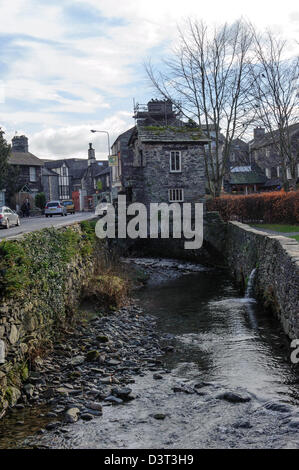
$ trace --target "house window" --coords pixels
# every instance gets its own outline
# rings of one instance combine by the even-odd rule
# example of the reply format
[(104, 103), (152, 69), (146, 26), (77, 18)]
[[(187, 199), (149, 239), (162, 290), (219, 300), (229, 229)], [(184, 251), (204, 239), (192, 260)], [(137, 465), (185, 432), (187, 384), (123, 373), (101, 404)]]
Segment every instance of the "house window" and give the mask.
[(36, 182), (36, 168), (34, 167), (29, 167), (29, 172), (30, 182)]
[(280, 166), (277, 166), (277, 176), (280, 177), (281, 175)]
[(287, 179), (291, 179), (292, 178), (290, 168), (287, 168)]
[(170, 172), (181, 172), (181, 152), (179, 151), (171, 151), (170, 154)]
[(183, 202), (184, 200), (184, 190), (180, 188), (177, 188), (173, 189), (169, 189), (169, 201), (172, 202)]
[(265, 173), (267, 178), (271, 178), (271, 169), (269, 168), (265, 168)]
[(67, 176), (67, 169), (64, 165), (62, 168), (62, 176)]

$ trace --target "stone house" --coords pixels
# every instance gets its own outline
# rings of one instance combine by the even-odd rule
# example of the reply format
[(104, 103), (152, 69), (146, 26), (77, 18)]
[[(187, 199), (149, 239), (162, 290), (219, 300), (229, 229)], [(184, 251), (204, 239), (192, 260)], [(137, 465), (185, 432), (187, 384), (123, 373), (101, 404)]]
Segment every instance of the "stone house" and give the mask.
[(111, 148), (112, 153), (115, 164), (111, 168), (112, 190), (112, 196), (113, 200), (116, 200), (119, 192), (123, 190), (125, 186), (129, 183), (130, 176), (132, 171), (132, 159), (129, 150), (128, 142), (135, 128), (136, 127), (132, 127), (132, 128), (119, 135), (113, 144)]
[[(82, 190), (86, 193), (85, 200), (85, 210), (91, 210), (95, 209), (97, 203), (99, 198), (98, 197), (101, 191), (103, 184), (107, 191), (107, 186), (110, 186), (110, 177), (107, 181), (107, 173), (105, 173), (105, 177), (100, 177), (103, 170), (110, 170), (108, 167), (108, 160), (96, 160), (95, 151), (92, 147), (91, 142), (89, 145), (87, 167), (82, 177)], [(109, 178), (109, 172), (108, 175)]]
[(169, 101), (152, 100), (145, 106), (135, 108), (136, 126), (131, 130), (131, 135), (128, 141), (127, 172), (122, 177), (122, 188), (131, 201), (141, 202), (148, 206), (152, 202), (160, 203), (183, 202), (203, 202), (205, 198), (205, 169), (203, 157), (203, 146), (207, 144), (209, 140), (200, 129), (190, 126), (178, 119), (178, 115)]
[[(256, 163), (264, 172), (267, 179), (267, 184), (266, 188), (273, 189), (281, 188), (283, 183), (282, 176), (281, 155), (277, 152), (276, 143), (279, 137), (278, 130), (273, 133), (266, 133), (264, 128), (260, 127), (254, 128), (254, 138), (249, 143), (249, 150), (251, 161)], [(297, 156), (296, 173), (297, 181), (299, 177), (299, 123), (289, 126), (289, 132), (293, 154)], [(290, 168), (287, 168), (287, 178), (291, 180), (291, 175)]]
[(42, 170), (41, 181), (42, 179), (42, 187), (47, 201), (54, 200), (59, 200), (60, 198), (59, 187), (59, 175), (54, 171), (46, 167), (43, 167)]
[[(58, 194), (56, 190), (55, 193), (59, 197), (56, 199), (62, 200), (66, 200), (71, 198), (71, 181), (70, 166), (68, 160), (48, 160), (44, 162), (45, 168), (58, 176)], [(53, 198), (48, 198), (51, 199)]]
[(42, 169), (44, 165), (43, 161), (31, 153), (29, 152), (28, 139), (24, 134), (20, 136), (14, 136), (12, 140), (12, 146), (9, 158), (9, 163), (14, 167), (18, 167), (17, 188), (17, 192), (10, 203), (13, 206), (18, 209), (26, 198), (29, 198), (32, 208), (34, 204), (35, 195), (42, 191)]

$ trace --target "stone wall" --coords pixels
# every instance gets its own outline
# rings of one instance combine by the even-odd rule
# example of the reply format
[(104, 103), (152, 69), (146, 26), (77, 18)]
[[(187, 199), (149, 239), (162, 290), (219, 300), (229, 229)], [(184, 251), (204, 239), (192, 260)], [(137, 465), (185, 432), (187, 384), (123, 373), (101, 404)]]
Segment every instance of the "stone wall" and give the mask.
[(30, 233), (17, 240), (2, 241), (0, 244), (0, 353), (2, 352), (0, 359), (0, 417), (4, 414), (6, 407), (14, 405), (20, 396), (20, 390), (22, 383), (28, 377), (28, 368), (40, 354), (47, 352), (55, 338), (69, 325), (73, 323), (81, 292), (93, 276), (98, 265), (100, 249), (98, 249), (101, 243), (94, 235), (94, 222), (88, 221), (57, 229), (52, 228)]
[[(135, 153), (142, 149), (142, 163), (138, 166), (134, 168), (133, 177), (134, 182), (133, 187), (133, 196), (134, 200), (148, 205), (152, 202), (169, 202), (169, 189), (180, 188), (184, 190), (184, 202), (205, 202), (205, 170), (202, 146), (195, 144), (181, 144), (176, 142), (171, 144), (159, 143), (140, 144), (136, 150), (135, 148)], [(171, 150), (176, 150), (181, 151), (181, 165), (182, 171), (175, 173), (170, 172), (170, 154)]]
[(227, 229), (227, 245), (226, 252), (227, 262), (231, 271), (240, 285), (245, 288), (252, 270), (256, 267), (255, 285), (255, 292), (264, 307), (275, 313), (280, 320), (287, 335), (291, 338), (299, 338), (299, 244), (294, 240), (281, 236), (273, 236), (255, 229), (247, 225), (237, 222), (229, 222)]

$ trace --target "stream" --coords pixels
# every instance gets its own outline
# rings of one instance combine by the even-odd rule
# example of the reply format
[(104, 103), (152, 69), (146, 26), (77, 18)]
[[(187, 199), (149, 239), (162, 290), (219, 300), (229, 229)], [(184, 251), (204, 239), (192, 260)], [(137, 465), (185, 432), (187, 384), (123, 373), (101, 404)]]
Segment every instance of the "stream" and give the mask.
[[(146, 271), (150, 278), (145, 286), (133, 293), (144, 312), (155, 317), (157, 334), (167, 338), (169, 346), (163, 357), (158, 371), (145, 370), (143, 374), (138, 375), (131, 387), (136, 399), (119, 406), (104, 406), (102, 417), (97, 417), (89, 422), (79, 421), (68, 426), (68, 432), (47, 432), (42, 435), (37, 434), (39, 415), (39, 409), (24, 410), (22, 417), (26, 425), (19, 429), (12, 417), (5, 418), (0, 427), (0, 447), (93, 448), (113, 449), (138, 448), (180, 449), (215, 448), (299, 448), (299, 382), (298, 365), (292, 364), (290, 357), (290, 340), (285, 336), (277, 319), (261, 309), (252, 295), (253, 272), (245, 296), (241, 296), (227, 272), (172, 260), (139, 259), (124, 260)], [(14, 439), (5, 439), (5, 434), (9, 435), (14, 425)]]

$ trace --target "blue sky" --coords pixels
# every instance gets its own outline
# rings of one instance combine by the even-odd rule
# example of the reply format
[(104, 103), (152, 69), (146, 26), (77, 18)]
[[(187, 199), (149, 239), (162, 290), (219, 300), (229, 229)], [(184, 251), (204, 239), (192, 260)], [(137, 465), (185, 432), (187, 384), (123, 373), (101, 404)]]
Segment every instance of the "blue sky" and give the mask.
[(175, 1), (163, 0), (50, 0), (0, 0), (1, 27), (0, 32), (0, 126), (5, 129), (8, 141), (16, 132), (26, 134), (29, 138), (30, 150), (41, 158), (86, 157), (89, 141), (94, 143), (98, 158), (105, 158), (107, 146), (104, 134), (90, 134), (89, 129), (94, 128), (111, 132), (111, 142), (119, 134), (133, 125), (133, 98), (140, 103), (147, 102), (153, 94), (146, 79), (143, 63), (150, 59), (157, 64), (168, 55), (175, 42), (177, 27), (189, 16), (215, 23), (234, 20), (242, 16), (254, 22), (261, 30), (269, 27), (293, 39), (299, 35), (299, 9), (295, 0), (285, 0), (282, 7), (280, 2), (255, 0), (245, 5), (237, 0), (215, 1), (210, 4), (196, 0)]

